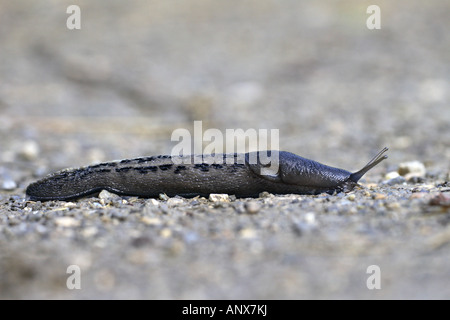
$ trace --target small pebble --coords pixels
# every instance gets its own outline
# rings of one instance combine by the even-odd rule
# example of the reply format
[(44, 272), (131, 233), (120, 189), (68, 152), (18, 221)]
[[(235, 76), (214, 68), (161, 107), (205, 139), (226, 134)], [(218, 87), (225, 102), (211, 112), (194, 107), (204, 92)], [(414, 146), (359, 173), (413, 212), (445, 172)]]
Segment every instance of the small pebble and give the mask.
[(184, 202), (183, 199), (179, 198), (169, 198), (167, 201), (167, 205), (171, 207), (179, 205), (183, 203)]
[(429, 204), (433, 206), (439, 206), (446, 207), (450, 207), (450, 195), (442, 193), (440, 193), (434, 196), (429, 200)]
[(66, 202), (64, 205), (64, 207), (70, 208), (74, 208), (77, 207), (77, 204), (73, 202)]
[(228, 202), (230, 201), (229, 196), (228, 194), (210, 194), (209, 196), (209, 200), (213, 202), (217, 202), (221, 201)]
[(26, 160), (33, 160), (37, 158), (40, 152), (38, 144), (34, 141), (30, 140), (24, 142), (20, 151), (19, 152), (19, 156)]
[(387, 173), (384, 178), (385, 180), (389, 180), (397, 178), (397, 177), (401, 175), (396, 171), (392, 171), (388, 173)]
[(388, 180), (383, 181), (382, 184), (387, 185), (393, 185), (406, 183), (406, 178), (402, 176), (398, 176), (398, 177)]
[(93, 236), (97, 234), (98, 232), (98, 228), (94, 226), (88, 226), (90, 227), (86, 227), (81, 230), (81, 233), (83, 236), (88, 238)]
[(110, 192), (106, 190), (102, 190), (99, 195), (98, 197), (101, 199), (106, 200), (118, 200), (122, 198), (116, 194)]
[(144, 224), (149, 225), (155, 226), (163, 224), (162, 223), (161, 219), (150, 217), (145, 216), (141, 218), (141, 220)]
[(404, 176), (406, 180), (410, 179), (412, 177), (424, 177), (426, 173), (426, 170), (424, 164), (418, 161), (411, 161), (407, 162), (404, 162), (399, 164), (398, 173), (402, 176)]
[(396, 202), (391, 202), (393, 203), (388, 203), (385, 205), (388, 209), (393, 210), (399, 210), (401, 207), (400, 203)]
[(260, 211), (261, 207), (261, 205), (259, 202), (255, 201), (249, 201), (244, 204), (244, 207), (247, 213), (252, 214), (254, 214)]
[(149, 203), (151, 205), (155, 206), (159, 206), (160, 204), (161, 203), (157, 200), (153, 198), (150, 199), (146, 202)]
[(245, 228), (241, 230), (240, 231), (239, 233), (241, 238), (246, 239), (251, 239), (255, 238), (257, 234), (256, 231), (256, 230), (249, 228)]
[(160, 194), (159, 195), (159, 199), (165, 201), (167, 201), (169, 198), (166, 194), (162, 193)]
[(316, 224), (316, 216), (314, 212), (307, 212), (304, 217), (305, 222), (312, 225)]
[(160, 233), (161, 237), (165, 238), (169, 238), (172, 234), (172, 231), (170, 229), (166, 228), (162, 229)]
[(260, 199), (261, 198), (268, 198), (273, 197), (273, 194), (270, 193), (266, 191), (265, 191), (259, 194)]
[(56, 225), (63, 227), (76, 227), (80, 225), (81, 223), (82, 222), (72, 217), (65, 216), (63, 217), (58, 217), (54, 219)]
[(9, 179), (2, 181), (1, 189), (6, 190), (4, 191), (9, 191), (13, 190), (17, 188), (17, 186), (16, 182), (10, 179)]
[(372, 198), (375, 200), (385, 199), (386, 197), (386, 195), (384, 194), (378, 193), (376, 193), (372, 195)]

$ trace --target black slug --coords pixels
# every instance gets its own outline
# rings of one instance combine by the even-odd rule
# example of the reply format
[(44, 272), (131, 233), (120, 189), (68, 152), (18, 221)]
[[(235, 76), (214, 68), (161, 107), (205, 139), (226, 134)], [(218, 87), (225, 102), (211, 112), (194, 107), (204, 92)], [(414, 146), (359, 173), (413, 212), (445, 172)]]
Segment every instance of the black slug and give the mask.
[[(388, 149), (384, 148), (368, 163), (360, 170), (354, 173), (341, 169), (332, 167), (283, 151), (269, 151), (234, 154), (191, 156), (154, 156), (103, 163), (75, 169), (67, 169), (51, 174), (28, 186), (26, 193), (30, 200), (65, 200), (77, 198), (98, 192), (104, 189), (117, 194), (145, 197), (155, 197), (162, 193), (172, 196), (178, 195), (188, 197), (199, 195), (207, 196), (211, 193), (222, 193), (233, 194), (239, 197), (256, 197), (264, 191), (276, 194), (318, 194), (324, 192), (329, 193), (352, 190), (363, 175), (387, 157), (383, 155)], [(272, 174), (262, 173), (264, 169), (269, 167), (263, 159), (276, 155), (270, 165), (275, 164), (277, 169)]]

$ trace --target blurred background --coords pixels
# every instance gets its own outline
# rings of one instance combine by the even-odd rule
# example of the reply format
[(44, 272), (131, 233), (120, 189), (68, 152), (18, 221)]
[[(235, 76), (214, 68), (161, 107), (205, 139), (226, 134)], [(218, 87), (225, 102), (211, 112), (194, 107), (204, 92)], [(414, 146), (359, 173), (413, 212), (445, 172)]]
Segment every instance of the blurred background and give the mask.
[[(374, 1), (322, 1), (274, 0), (218, 1), (197, 0), (179, 1), (0, 1), (0, 159), (4, 164), (13, 161), (20, 155), (46, 170), (134, 156), (169, 153), (175, 143), (170, 141), (171, 132), (177, 128), (192, 129), (194, 120), (203, 120), (203, 128), (280, 129), (280, 148), (329, 164), (356, 170), (385, 145), (390, 147), (390, 163), (418, 158), (431, 168), (448, 169), (450, 154), (450, 118), (449, 97), (450, 67), (449, 2), (444, 0), (423, 1), (376, 1), (381, 10), (381, 30), (370, 30), (366, 27), (367, 9)], [(68, 30), (66, 7), (76, 3), (81, 9), (81, 30)]]

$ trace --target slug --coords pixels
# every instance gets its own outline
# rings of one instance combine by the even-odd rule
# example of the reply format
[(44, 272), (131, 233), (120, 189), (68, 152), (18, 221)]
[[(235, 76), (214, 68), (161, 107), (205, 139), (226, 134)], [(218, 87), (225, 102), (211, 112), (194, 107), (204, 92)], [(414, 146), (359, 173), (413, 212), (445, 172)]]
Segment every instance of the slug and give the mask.
[[(207, 196), (211, 193), (222, 193), (233, 194), (237, 197), (258, 197), (261, 192), (265, 191), (275, 194), (313, 194), (351, 191), (363, 175), (386, 158), (384, 154), (388, 149), (384, 148), (360, 170), (353, 173), (316, 162), (288, 152), (280, 151), (254, 152), (242, 154), (218, 154), (195, 156), (155, 156), (109, 162), (73, 169), (66, 169), (49, 175), (29, 185), (26, 190), (26, 194), (31, 201), (64, 200), (73, 199), (96, 193), (104, 189), (117, 194), (144, 197), (156, 197), (162, 193), (172, 196), (178, 195), (186, 197)], [(261, 171), (269, 166), (262, 161), (263, 153), (269, 156), (278, 155), (271, 165), (276, 164), (277, 171), (264, 175)]]

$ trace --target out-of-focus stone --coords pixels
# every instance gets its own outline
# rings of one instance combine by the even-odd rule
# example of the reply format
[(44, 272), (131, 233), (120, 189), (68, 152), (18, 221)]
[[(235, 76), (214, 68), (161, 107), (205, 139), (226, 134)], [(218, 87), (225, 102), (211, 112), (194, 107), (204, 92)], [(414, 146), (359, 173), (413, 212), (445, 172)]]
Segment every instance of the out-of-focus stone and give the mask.
[(249, 201), (244, 204), (244, 207), (247, 213), (252, 214), (254, 214), (260, 211), (261, 207), (261, 204), (256, 201)]
[(228, 194), (210, 194), (209, 196), (209, 200), (213, 202), (218, 202), (222, 201), (224, 202), (228, 202), (230, 201), (229, 196)]
[(36, 142), (32, 140), (29, 140), (24, 142), (21, 148), (18, 153), (19, 156), (24, 159), (29, 161), (34, 160), (38, 157), (40, 150), (39, 146)]
[(398, 171), (399, 175), (404, 176), (406, 180), (408, 180), (413, 177), (424, 177), (426, 173), (426, 170), (424, 164), (418, 161), (410, 161), (408, 162), (404, 162), (399, 164), (399, 166)]

